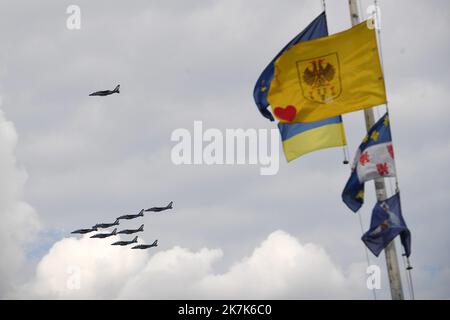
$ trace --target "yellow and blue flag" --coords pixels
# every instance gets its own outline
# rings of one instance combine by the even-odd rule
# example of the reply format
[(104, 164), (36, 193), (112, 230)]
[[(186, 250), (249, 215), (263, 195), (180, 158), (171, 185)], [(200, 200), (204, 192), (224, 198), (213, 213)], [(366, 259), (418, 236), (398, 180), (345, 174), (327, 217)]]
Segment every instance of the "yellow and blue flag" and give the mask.
[(271, 107), (276, 118), (285, 123), (312, 122), (387, 103), (384, 82), (379, 56), (375, 30), (368, 27), (366, 21), (350, 29), (330, 36), (308, 41), (299, 42), (282, 53), (274, 63), (274, 73), (267, 96), (267, 100)]
[[(304, 123), (295, 123), (291, 124), (285, 123), (279, 123), (278, 126), (280, 132), (283, 148), (287, 161), (289, 162), (307, 153), (317, 150), (338, 146), (346, 145), (345, 135), (341, 116), (338, 116), (316, 122)], [(272, 114), (267, 109), (269, 105), (267, 97), (274, 75), (274, 63), (286, 50), (303, 41), (307, 41), (328, 36), (326, 13), (322, 12), (319, 16), (312, 21), (308, 26), (285, 46), (263, 71), (255, 85), (254, 92), (254, 99), (257, 106), (262, 115), (274, 122)]]
[(335, 117), (315, 122), (290, 124), (279, 123), (278, 126), (280, 131), (283, 149), (286, 159), (289, 162), (305, 154), (318, 150), (333, 147), (342, 146), (346, 145), (346, 139), (341, 116)]

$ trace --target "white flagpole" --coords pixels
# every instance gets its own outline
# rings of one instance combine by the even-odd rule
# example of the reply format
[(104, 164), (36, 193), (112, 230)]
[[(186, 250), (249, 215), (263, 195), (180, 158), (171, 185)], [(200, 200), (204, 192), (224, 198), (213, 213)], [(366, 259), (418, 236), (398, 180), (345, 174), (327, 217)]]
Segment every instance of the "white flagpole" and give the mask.
[[(392, 300), (403, 300), (404, 298), (400, 274), (396, 250), (394, 241), (393, 241), (384, 249), (391, 294)], [(359, 24), (361, 20), (359, 13), (358, 0), (349, 0), (349, 4), (352, 26)], [(387, 198), (386, 188), (384, 178), (374, 180), (377, 200), (382, 201)], [(372, 108), (364, 109), (365, 122), (367, 131), (374, 125), (375, 121), (374, 113)]]

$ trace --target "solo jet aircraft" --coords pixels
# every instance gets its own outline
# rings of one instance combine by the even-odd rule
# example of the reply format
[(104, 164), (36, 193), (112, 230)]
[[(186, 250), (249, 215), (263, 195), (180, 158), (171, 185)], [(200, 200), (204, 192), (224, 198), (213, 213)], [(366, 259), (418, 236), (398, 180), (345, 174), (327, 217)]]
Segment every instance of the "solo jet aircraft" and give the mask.
[(114, 93), (120, 93), (120, 85), (117, 85), (114, 90), (107, 90), (94, 92), (88, 95), (91, 96), (105, 96), (110, 95)]

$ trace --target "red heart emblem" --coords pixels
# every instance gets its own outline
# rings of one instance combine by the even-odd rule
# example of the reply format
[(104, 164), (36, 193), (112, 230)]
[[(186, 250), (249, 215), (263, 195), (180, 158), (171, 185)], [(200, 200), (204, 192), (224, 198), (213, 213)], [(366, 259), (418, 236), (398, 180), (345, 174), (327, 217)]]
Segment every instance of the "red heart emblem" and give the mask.
[(285, 121), (291, 122), (295, 119), (297, 111), (295, 107), (291, 105), (288, 106), (284, 108), (280, 107), (276, 107), (274, 110), (276, 117), (282, 120), (287, 120)]

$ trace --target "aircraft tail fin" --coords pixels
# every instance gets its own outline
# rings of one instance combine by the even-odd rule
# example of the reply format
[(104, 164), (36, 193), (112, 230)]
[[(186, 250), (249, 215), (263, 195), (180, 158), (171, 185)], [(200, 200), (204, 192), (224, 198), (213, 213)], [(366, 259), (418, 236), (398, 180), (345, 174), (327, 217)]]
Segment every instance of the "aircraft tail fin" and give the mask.
[(117, 85), (113, 91), (117, 93), (120, 93), (120, 85), (121, 84)]
[(131, 241), (133, 242), (137, 242), (138, 237), (137, 236)]
[(116, 235), (117, 231), (117, 228), (115, 228), (112, 232), (111, 234), (114, 235)]
[(171, 201), (168, 205), (167, 207), (170, 209), (174, 208), (173, 207), (173, 201)]
[(144, 224), (142, 224), (139, 228), (138, 230), (140, 231), (144, 231)]
[(159, 245), (158, 244), (158, 240), (155, 240), (152, 245), (155, 246)]

